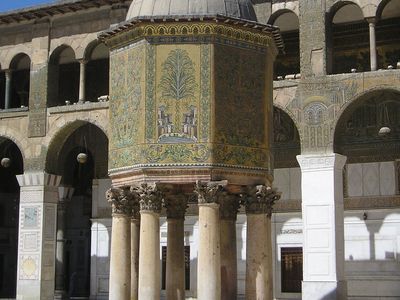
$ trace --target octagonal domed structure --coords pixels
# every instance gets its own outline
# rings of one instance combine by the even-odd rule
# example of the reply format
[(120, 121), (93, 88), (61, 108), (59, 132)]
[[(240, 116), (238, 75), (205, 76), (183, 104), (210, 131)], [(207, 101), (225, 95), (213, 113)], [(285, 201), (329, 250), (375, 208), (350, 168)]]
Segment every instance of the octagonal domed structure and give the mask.
[(252, 4), (250, 0), (195, 0), (197, 1), (189, 0), (133, 0), (127, 15), (127, 20), (134, 18), (153, 17), (182, 16), (197, 16), (220, 15), (253, 21), (257, 21), (256, 15)]

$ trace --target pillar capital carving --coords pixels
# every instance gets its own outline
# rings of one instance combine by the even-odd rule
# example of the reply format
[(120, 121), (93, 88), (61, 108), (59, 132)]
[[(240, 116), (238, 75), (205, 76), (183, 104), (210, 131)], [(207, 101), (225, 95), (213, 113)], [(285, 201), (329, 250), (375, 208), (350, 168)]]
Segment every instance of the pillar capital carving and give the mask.
[(77, 59), (80, 64), (86, 65), (88, 62), (88, 60), (84, 58), (80, 58), (82, 59)]
[(109, 188), (111, 189), (107, 190), (106, 195), (107, 201), (111, 204), (112, 208), (112, 214), (130, 216), (132, 215), (132, 206), (134, 198), (134, 194), (130, 192), (131, 191), (127, 188)]
[(347, 157), (336, 153), (332, 153), (330, 154), (326, 154), (304, 155), (298, 155), (297, 158), (299, 164), (301, 168), (302, 172), (310, 172), (325, 169), (335, 169), (342, 170), (345, 164)]
[(170, 195), (166, 196), (164, 201), (164, 205), (166, 209), (168, 219), (184, 219), (187, 207), (188, 207), (187, 202), (188, 204), (188, 196), (187, 196), (183, 194), (176, 194), (174, 195)]
[(148, 211), (158, 213), (160, 213), (162, 205), (163, 195), (161, 191), (156, 184), (150, 184), (144, 183), (137, 186), (132, 186), (131, 191), (137, 195), (139, 200), (140, 208), (140, 212)]
[(233, 194), (223, 193), (220, 198), (219, 202), (220, 206), (220, 219), (225, 220), (236, 220), (238, 211), (240, 206), (241, 196), (236, 194)]
[(268, 186), (262, 185), (256, 185), (258, 186), (249, 187), (247, 193), (245, 197), (245, 201), (246, 213), (251, 214), (266, 214), (271, 218), (274, 203), (281, 198), (281, 194), (274, 189)]
[(11, 76), (13, 72), (13, 70), (11, 69), (7, 69), (3, 70), (5, 74), (6, 78)]
[(225, 180), (221, 181), (217, 181), (205, 182), (197, 181), (195, 187), (194, 192), (197, 194), (198, 198), (198, 203), (200, 204), (219, 203), (219, 198), (221, 195), (225, 186), (226, 186), (228, 181)]
[(135, 192), (131, 190), (132, 195), (133, 195), (132, 199), (131, 208), (131, 216), (132, 220), (140, 220), (140, 204), (139, 197)]

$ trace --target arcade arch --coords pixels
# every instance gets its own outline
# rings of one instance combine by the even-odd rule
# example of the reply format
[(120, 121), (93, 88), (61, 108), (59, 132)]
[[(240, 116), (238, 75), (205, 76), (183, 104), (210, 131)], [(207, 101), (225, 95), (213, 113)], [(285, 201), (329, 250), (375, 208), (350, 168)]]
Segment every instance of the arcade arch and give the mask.
[(62, 231), (66, 242), (57, 247), (62, 247), (63, 259), (59, 259), (58, 264), (63, 266), (55, 270), (59, 273), (56, 277), (56, 288), (66, 293), (71, 297), (89, 297), (90, 291), (91, 232), (92, 207), (94, 194), (92, 188), (93, 180), (107, 178), (108, 166), (108, 139), (104, 132), (96, 126), (88, 122), (76, 121), (62, 128), (50, 143), (46, 164), (46, 172), (53, 174), (62, 175), (61, 186), (72, 189), (71, 197), (59, 210), (66, 217), (64, 224), (58, 223), (58, 231)]
[(48, 107), (59, 106), (70, 104), (72, 104), (78, 101), (79, 93), (79, 63), (76, 59), (74, 50), (70, 46), (62, 45), (55, 49), (51, 55), (49, 60), (48, 73)]
[(15, 298), (16, 294), (17, 264), (18, 242), (18, 231), (20, 188), (16, 176), (23, 173), (23, 160), (21, 152), (16, 144), (7, 138), (0, 136), (0, 226), (1, 239), (0, 248), (0, 298)]
[(271, 16), (269, 23), (279, 27), (285, 46), (285, 53), (279, 53), (276, 59), (275, 64), (274, 78), (284, 78), (288, 75), (293, 77), (297, 77), (295, 75), (300, 73), (300, 69), (299, 30), (299, 21), (297, 15), (293, 12), (289, 10), (280, 10)]
[(93, 102), (98, 100), (100, 97), (109, 95), (109, 50), (105, 44), (95, 41), (90, 44), (86, 50), (85, 57), (86, 65), (85, 96), (86, 94), (85, 100)]
[(342, 1), (333, 6), (328, 16), (327, 28), (328, 52), (328, 73), (333, 74), (356, 72), (370, 70), (369, 28), (368, 23), (364, 18), (361, 8), (355, 3), (348, 1)]

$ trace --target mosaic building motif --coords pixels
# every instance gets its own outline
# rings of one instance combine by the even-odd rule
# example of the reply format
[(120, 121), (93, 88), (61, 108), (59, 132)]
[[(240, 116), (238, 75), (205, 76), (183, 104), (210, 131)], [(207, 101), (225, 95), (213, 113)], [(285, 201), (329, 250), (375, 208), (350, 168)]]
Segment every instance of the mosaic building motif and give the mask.
[(158, 88), (161, 92), (158, 107), (158, 141), (161, 143), (188, 143), (197, 141), (198, 108), (195, 102), (197, 93), (198, 86), (195, 75), (195, 65), (186, 50), (178, 48), (170, 51), (167, 58), (162, 64), (162, 73)]

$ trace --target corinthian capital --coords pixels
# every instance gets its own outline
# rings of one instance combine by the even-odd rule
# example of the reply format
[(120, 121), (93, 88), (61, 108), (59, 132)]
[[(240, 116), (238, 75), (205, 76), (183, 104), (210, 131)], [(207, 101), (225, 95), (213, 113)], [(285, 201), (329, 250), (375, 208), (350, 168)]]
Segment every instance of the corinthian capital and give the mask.
[(271, 218), (274, 203), (281, 198), (281, 194), (274, 189), (268, 186), (262, 185), (257, 185), (257, 186), (249, 188), (245, 198), (246, 213), (255, 214), (266, 214)]
[(225, 220), (236, 220), (237, 214), (240, 206), (240, 202), (241, 198), (240, 195), (224, 193), (220, 198), (220, 219)]
[(161, 213), (162, 201), (163, 197), (162, 193), (158, 188), (156, 184), (150, 185), (144, 182), (142, 185), (136, 186), (131, 187), (131, 191), (133, 191), (138, 196), (140, 207), (140, 211), (149, 211), (157, 213)]
[(188, 202), (188, 196), (184, 195), (185, 194), (182, 194), (178, 195), (168, 195), (165, 199), (164, 205), (166, 208), (167, 214), (167, 218), (170, 219), (184, 219), (185, 213), (188, 206), (187, 204)]
[(112, 208), (112, 213), (115, 214), (120, 214), (128, 216), (131, 216), (132, 212), (132, 205), (133, 199), (134, 201), (133, 195), (129, 190), (129, 188), (109, 188), (111, 189), (107, 190), (106, 195), (107, 201), (111, 204)]
[(227, 185), (227, 181), (225, 180), (223, 181), (219, 181), (205, 182), (197, 181), (196, 184), (194, 191), (197, 194), (198, 198), (198, 203), (200, 204), (215, 203), (219, 203), (219, 198), (223, 192), (223, 188)]

